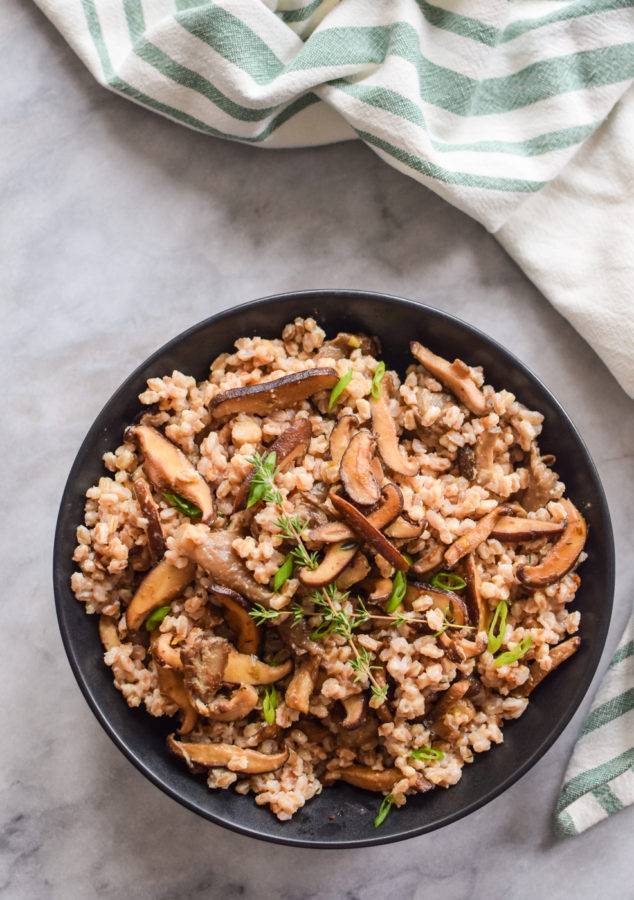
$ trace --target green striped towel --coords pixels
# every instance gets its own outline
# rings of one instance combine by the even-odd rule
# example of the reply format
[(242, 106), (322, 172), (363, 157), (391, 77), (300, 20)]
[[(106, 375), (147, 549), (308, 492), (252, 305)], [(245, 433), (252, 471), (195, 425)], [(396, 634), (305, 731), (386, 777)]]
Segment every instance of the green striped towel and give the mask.
[(584, 725), (567, 770), (555, 814), (556, 828), (561, 835), (576, 835), (615, 812), (634, 802), (634, 626), (631, 618), (629, 624), (605, 675), (589, 715)]
[(494, 231), (529, 196), (554, 179), (615, 106), (634, 79), (634, 7), (626, 0), (356, 0), (36, 0), (99, 81), (117, 92), (183, 124), (215, 136), (268, 147), (295, 147), (359, 138), (395, 168), (415, 178)]

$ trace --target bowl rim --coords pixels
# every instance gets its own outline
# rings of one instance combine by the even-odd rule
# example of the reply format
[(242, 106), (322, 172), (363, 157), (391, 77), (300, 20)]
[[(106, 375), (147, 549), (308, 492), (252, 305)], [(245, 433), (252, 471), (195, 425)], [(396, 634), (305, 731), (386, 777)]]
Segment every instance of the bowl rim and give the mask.
[[(558, 739), (575, 714), (594, 680), (603, 653), (611, 621), (615, 582), (615, 544), (608, 503), (596, 466), (584, 441), (574, 423), (556, 396), (530, 368), (495, 339), (464, 320), (432, 305), (385, 292), (339, 288), (329, 289), (324, 288), (277, 293), (232, 306), (197, 322), (167, 341), (135, 367), (102, 406), (78, 449), (63, 489), (55, 531), (53, 551), (53, 575), (56, 615), (64, 649), (80, 690), (100, 725), (116, 746), (145, 777), (163, 792), (186, 808), (219, 826), (252, 838), (282, 845), (319, 849), (352, 849), (399, 842), (442, 828), (475, 812), (502, 794), (525, 775), (547, 752)], [(503, 780), (494, 784), (485, 794), (435, 822), (383, 836), (379, 833), (370, 838), (321, 839), (317, 840), (273, 835), (256, 827), (225, 820), (223, 816), (184, 797), (151, 769), (118, 733), (94, 696), (76, 654), (71, 635), (64, 619), (64, 587), (57, 575), (57, 562), (64, 533), (67, 528), (66, 497), (73, 492), (77, 472), (101, 428), (99, 424), (106, 410), (129, 391), (142, 372), (169, 351), (209, 325), (262, 306), (270, 305), (293, 298), (300, 300), (316, 300), (327, 296), (358, 300), (376, 298), (408, 306), (414, 314), (418, 312), (448, 320), (450, 324), (484, 342), (538, 387), (567, 425), (583, 457), (596, 490), (598, 504), (605, 523), (606, 558), (604, 562), (608, 578), (603, 597), (604, 614), (593, 654), (586, 667), (591, 676), (578, 682), (565, 714), (532, 753)]]

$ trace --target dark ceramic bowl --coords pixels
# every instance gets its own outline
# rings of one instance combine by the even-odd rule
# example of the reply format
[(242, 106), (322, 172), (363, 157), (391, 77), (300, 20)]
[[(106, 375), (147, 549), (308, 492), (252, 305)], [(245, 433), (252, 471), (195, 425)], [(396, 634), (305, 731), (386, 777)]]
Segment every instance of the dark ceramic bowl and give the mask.
[[(214, 822), (253, 837), (300, 846), (334, 848), (393, 842), (436, 829), (472, 812), (502, 793), (540, 759), (564, 729), (587, 691), (601, 656), (610, 620), (614, 580), (613, 539), (606, 501), (595, 467), (581, 439), (562, 407), (540, 381), (504, 348), (476, 329), (438, 310), (392, 296), (350, 291), (309, 291), (264, 299), (226, 311), (203, 321), (166, 344), (129, 376), (97, 417), (79, 451), (64, 489), (54, 547), (54, 580), (57, 611), (64, 645), (80, 688), (98, 720), (115, 743), (152, 782), (183, 805)], [(279, 336), (283, 326), (297, 316), (313, 315), (331, 336), (339, 330), (363, 331), (380, 336), (386, 363), (402, 373), (410, 362), (409, 339), (419, 338), (439, 354), (483, 365), (488, 383), (510, 389), (527, 406), (546, 415), (540, 444), (544, 452), (557, 454), (557, 470), (567, 486), (567, 491), (589, 523), (588, 559), (582, 566), (582, 583), (574, 606), (581, 611), (581, 649), (536, 690), (524, 715), (504, 727), (504, 743), (475, 760), (455, 787), (409, 798), (405, 807), (390, 815), (377, 831), (372, 824), (382, 797), (342, 784), (326, 789), (286, 823), (278, 821), (268, 810), (230, 790), (209, 792), (203, 778), (190, 776), (181, 761), (167, 751), (164, 738), (174, 727), (171, 719), (154, 719), (144, 712), (130, 709), (113, 685), (111, 671), (103, 664), (96, 617), (87, 617), (69, 588), (76, 527), (82, 520), (85, 491), (103, 473), (101, 455), (119, 444), (123, 431), (140, 409), (137, 397), (148, 377), (166, 374), (177, 368), (202, 380), (212, 359), (243, 335)]]

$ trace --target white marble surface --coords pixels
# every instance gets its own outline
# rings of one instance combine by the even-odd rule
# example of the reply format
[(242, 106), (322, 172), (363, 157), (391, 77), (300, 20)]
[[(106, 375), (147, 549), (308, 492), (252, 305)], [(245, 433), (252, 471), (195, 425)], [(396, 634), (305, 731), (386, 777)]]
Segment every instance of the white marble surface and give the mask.
[(468, 319), (511, 347), (558, 395), (583, 433), (599, 468), (612, 508), (618, 552), (617, 603), (607, 651), (612, 651), (631, 604), (633, 575), (632, 496), (633, 406), (595, 355), (535, 290), (489, 235), (476, 224), (394, 171), (359, 144), (293, 152), (267, 152), (219, 142), (185, 130), (99, 88), (41, 14), (25, 0), (5, 0), (0, 8), (0, 105), (3, 137), (0, 143), (2, 358), (9, 377), (5, 391), (4, 454), (2, 548), (4, 558), (2, 689), (0, 896), (18, 900), (37, 898), (245, 898), (403, 900), (484, 898), (631, 898), (634, 809), (626, 810), (575, 840), (556, 842), (551, 834), (551, 813), (566, 762), (589, 700), (548, 755), (511, 790), (469, 818), (436, 833), (396, 845), (348, 852), (298, 850), (259, 843), (204, 822), (160, 793), (133, 768), (102, 732), (77, 689), (57, 634), (50, 575), (53, 528), (62, 487), (78, 445), (97, 412), (125, 375), (163, 341), (203, 317), (241, 301), (283, 290), (329, 286), (372, 288), (418, 298)]

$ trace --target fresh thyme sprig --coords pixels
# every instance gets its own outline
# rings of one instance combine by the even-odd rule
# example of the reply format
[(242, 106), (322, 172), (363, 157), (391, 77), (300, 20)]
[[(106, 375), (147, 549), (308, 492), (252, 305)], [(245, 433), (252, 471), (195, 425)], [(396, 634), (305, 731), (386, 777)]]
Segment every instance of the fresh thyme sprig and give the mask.
[(251, 480), (247, 505), (247, 509), (259, 501), (271, 502), (281, 506), (283, 500), (281, 492), (275, 485), (275, 478), (279, 470), (276, 466), (276, 453), (274, 451), (263, 457), (256, 451), (248, 461), (255, 470)]

